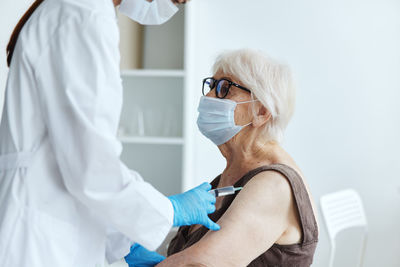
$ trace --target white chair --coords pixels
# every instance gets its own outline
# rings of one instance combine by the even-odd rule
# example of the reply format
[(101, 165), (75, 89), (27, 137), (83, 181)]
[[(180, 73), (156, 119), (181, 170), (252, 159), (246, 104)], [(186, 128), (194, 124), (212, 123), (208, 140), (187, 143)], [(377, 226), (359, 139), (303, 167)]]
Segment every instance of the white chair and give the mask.
[(336, 248), (335, 238), (340, 231), (354, 227), (360, 227), (364, 228), (364, 233), (361, 251), (361, 257), (359, 263), (359, 267), (363, 266), (363, 262), (367, 239), (367, 222), (361, 198), (355, 190), (351, 189), (348, 189), (328, 194), (321, 197), (320, 202), (323, 216), (327, 229), (331, 245), (331, 249), (329, 263), (329, 267), (333, 267), (334, 256)]

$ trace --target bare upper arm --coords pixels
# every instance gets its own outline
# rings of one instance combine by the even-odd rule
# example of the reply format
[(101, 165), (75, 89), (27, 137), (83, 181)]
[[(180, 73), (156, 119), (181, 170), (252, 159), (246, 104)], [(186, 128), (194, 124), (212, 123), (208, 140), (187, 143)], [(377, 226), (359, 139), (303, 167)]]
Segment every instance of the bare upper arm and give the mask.
[(250, 180), (234, 200), (229, 208), (218, 222), (221, 226), (221, 230), (214, 232), (210, 231), (198, 242), (189, 248), (174, 255), (170, 260), (169, 258), (159, 266), (169, 266), (169, 260), (172, 266), (186, 266), (187, 263), (194, 263), (203, 264), (206, 266), (246, 266), (253, 260), (272, 246), (286, 230), (288, 226), (292, 195), (290, 186), (287, 180), (280, 174), (276, 172), (262, 172)]

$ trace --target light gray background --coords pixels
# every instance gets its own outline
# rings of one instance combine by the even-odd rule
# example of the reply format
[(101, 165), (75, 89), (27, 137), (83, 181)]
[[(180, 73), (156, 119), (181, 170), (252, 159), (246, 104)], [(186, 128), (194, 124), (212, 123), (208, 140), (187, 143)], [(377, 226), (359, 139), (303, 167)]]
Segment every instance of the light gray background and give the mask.
[[(400, 145), (400, 36), (400, 0), (341, 0), (331, 1), (309, 0), (304, 1), (284, 0), (202, 0), (192, 2), (194, 20), (190, 67), (193, 71), (193, 88), (199, 97), (201, 79), (208, 76), (215, 57), (221, 50), (247, 47), (260, 49), (274, 57), (283, 60), (291, 66), (298, 85), (296, 111), (287, 131), (285, 147), (292, 155), (302, 169), (308, 181), (315, 200), (319, 200), (321, 195), (338, 190), (351, 187), (359, 191), (364, 202), (369, 223), (369, 236), (365, 266), (372, 267), (381, 266), (400, 267), (400, 159), (399, 155)], [(198, 132), (194, 131), (196, 143), (194, 172), (198, 181), (213, 177), (225, 167), (224, 161), (215, 147)], [(353, 259), (357, 252), (357, 232), (347, 232), (339, 237), (339, 257), (336, 266), (355, 266)], [(314, 266), (327, 266), (329, 249), (328, 237), (321, 217), (320, 243), (316, 253)], [(198, 114), (193, 113), (193, 123)]]

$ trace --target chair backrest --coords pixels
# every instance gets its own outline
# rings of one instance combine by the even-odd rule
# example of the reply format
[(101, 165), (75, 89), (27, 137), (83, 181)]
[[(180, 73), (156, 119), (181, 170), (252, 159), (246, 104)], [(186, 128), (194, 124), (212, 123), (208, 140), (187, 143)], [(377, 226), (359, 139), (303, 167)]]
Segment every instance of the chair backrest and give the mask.
[(367, 222), (363, 206), (362, 201), (359, 195), (355, 190), (351, 189), (344, 190), (328, 194), (321, 197), (320, 201), (322, 212), (327, 228), (329, 235), (332, 241), (339, 232), (345, 229), (353, 227), (367, 227)]

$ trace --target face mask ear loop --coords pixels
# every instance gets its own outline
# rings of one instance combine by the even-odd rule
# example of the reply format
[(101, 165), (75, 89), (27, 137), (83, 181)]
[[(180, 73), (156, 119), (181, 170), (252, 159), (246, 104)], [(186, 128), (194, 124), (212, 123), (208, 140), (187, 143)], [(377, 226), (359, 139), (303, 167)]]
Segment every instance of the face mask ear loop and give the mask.
[(251, 100), (249, 101), (237, 102), (237, 104), (241, 104), (255, 102), (260, 101), (258, 100)]
[(250, 125), (251, 124), (253, 123), (251, 122), (249, 122), (249, 123), (242, 126), (241, 127), (243, 128)]
[[(255, 102), (260, 101), (256, 99), (253, 99), (249, 101), (237, 102), (237, 104), (241, 104)], [(253, 123), (251, 122), (249, 122), (249, 123), (242, 126), (241, 127), (243, 128), (250, 125), (251, 124)], [(254, 109), (253, 104), (251, 108), (252, 109), (253, 117), (254, 115)], [(253, 94), (251, 94), (251, 98), (253, 98)]]

